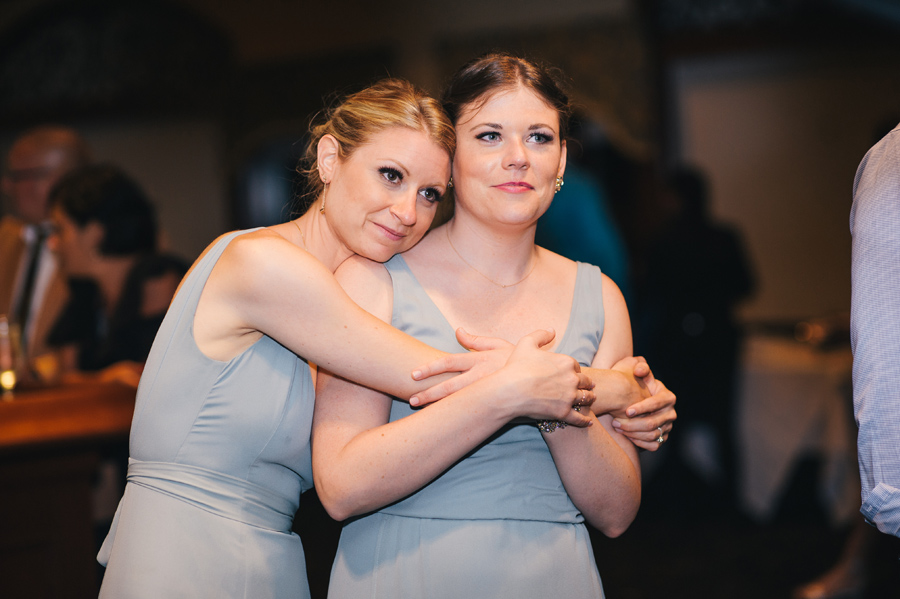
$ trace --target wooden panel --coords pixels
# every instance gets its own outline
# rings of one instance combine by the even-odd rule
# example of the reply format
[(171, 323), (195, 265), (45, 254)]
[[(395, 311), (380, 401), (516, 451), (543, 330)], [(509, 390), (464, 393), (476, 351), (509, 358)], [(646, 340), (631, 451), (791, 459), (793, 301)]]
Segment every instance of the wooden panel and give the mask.
[(0, 453), (17, 452), (50, 444), (69, 442), (88, 442), (120, 438), (128, 434), (134, 407), (135, 390), (128, 386), (112, 383), (103, 383), (16, 390), (11, 401), (0, 401)]
[(135, 389), (117, 384), (86, 384), (82, 385), (17, 390), (12, 399), (0, 401), (0, 597), (63, 598), (79, 599), (97, 596), (100, 569), (95, 558), (98, 549), (92, 514), (94, 487), (101, 455), (110, 448), (126, 444), (134, 406)]

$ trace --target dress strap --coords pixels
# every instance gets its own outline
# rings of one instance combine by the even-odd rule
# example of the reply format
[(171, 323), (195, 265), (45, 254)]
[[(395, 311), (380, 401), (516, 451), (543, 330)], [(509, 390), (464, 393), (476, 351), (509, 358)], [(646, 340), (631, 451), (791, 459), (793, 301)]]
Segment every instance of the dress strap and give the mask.
[(129, 459), (127, 482), (167, 495), (218, 516), (261, 528), (282, 532), (290, 532), (299, 497), (294, 501), (278, 495), (263, 487), (239, 478), (203, 468), (189, 465), (164, 462), (146, 462)]

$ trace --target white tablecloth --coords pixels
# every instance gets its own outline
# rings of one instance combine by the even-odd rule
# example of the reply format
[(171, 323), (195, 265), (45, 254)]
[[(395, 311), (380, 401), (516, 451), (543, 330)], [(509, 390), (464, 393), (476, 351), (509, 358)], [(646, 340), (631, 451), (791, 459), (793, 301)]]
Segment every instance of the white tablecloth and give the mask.
[(824, 461), (817, 490), (834, 524), (842, 523), (858, 511), (860, 502), (859, 479), (855, 452), (856, 430), (852, 418), (851, 400), (847, 394), (852, 358), (849, 348), (824, 352), (785, 337), (752, 336), (747, 341), (738, 399), (738, 432), (741, 469), (740, 494), (745, 510), (762, 521), (773, 515), (795, 465), (804, 456), (817, 455)]

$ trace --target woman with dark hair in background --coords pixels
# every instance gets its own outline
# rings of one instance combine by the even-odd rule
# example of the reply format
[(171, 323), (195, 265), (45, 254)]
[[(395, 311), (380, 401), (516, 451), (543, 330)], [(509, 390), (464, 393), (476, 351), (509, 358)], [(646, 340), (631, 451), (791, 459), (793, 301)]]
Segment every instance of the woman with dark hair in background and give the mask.
[[(594, 426), (575, 428), (553, 421), (520, 420), (504, 398), (454, 414), (447, 399), (417, 411), (407, 404), (324, 371), (319, 376), (313, 445), (315, 482), (324, 506), (338, 520), (361, 515), (344, 526), (329, 588), (329, 597), (601, 597), (602, 588), (585, 521), (612, 537), (623, 533), (636, 515), (642, 489), (636, 445), (654, 450), (666, 439), (675, 417), (673, 396), (659, 384), (656, 411), (640, 418), (626, 419), (627, 404), (598, 391), (593, 409), (582, 408)], [(458, 143), (453, 163), (454, 217), (413, 248), (382, 265), (354, 256), (336, 274), (351, 296), (374, 315), (446, 352), (460, 352), (455, 329), (513, 341), (538, 326), (558, 331), (551, 350), (573, 357), (581, 366), (608, 369), (632, 356), (628, 311), (618, 287), (596, 267), (571, 261), (534, 245), (535, 225), (562, 184), (566, 158), (566, 127), (570, 112), (568, 98), (550, 72), (520, 58), (494, 53), (473, 61), (456, 73), (442, 101), (456, 127)], [(493, 344), (459, 333), (465, 344), (485, 348)], [(607, 373), (625, 385), (632, 368)]]
[(111, 165), (95, 165), (73, 171), (61, 179), (50, 194), (55, 233), (54, 245), (71, 291), (70, 300), (50, 334), (49, 343), (59, 348), (59, 369), (64, 379), (71, 381), (88, 376), (117, 380), (136, 386), (157, 330), (178, 284), (188, 265), (179, 258), (158, 252), (158, 229), (155, 209), (140, 187), (121, 170)]

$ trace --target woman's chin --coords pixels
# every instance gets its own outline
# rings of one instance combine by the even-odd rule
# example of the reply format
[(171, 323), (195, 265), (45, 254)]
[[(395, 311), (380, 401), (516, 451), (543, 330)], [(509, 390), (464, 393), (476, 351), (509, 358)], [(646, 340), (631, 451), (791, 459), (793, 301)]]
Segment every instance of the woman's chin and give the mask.
[(361, 256), (372, 261), (383, 263), (391, 259), (396, 254), (406, 250), (405, 245), (401, 247), (400, 244), (396, 247), (377, 246), (373, 245), (372, 247), (359, 248), (356, 253)]

